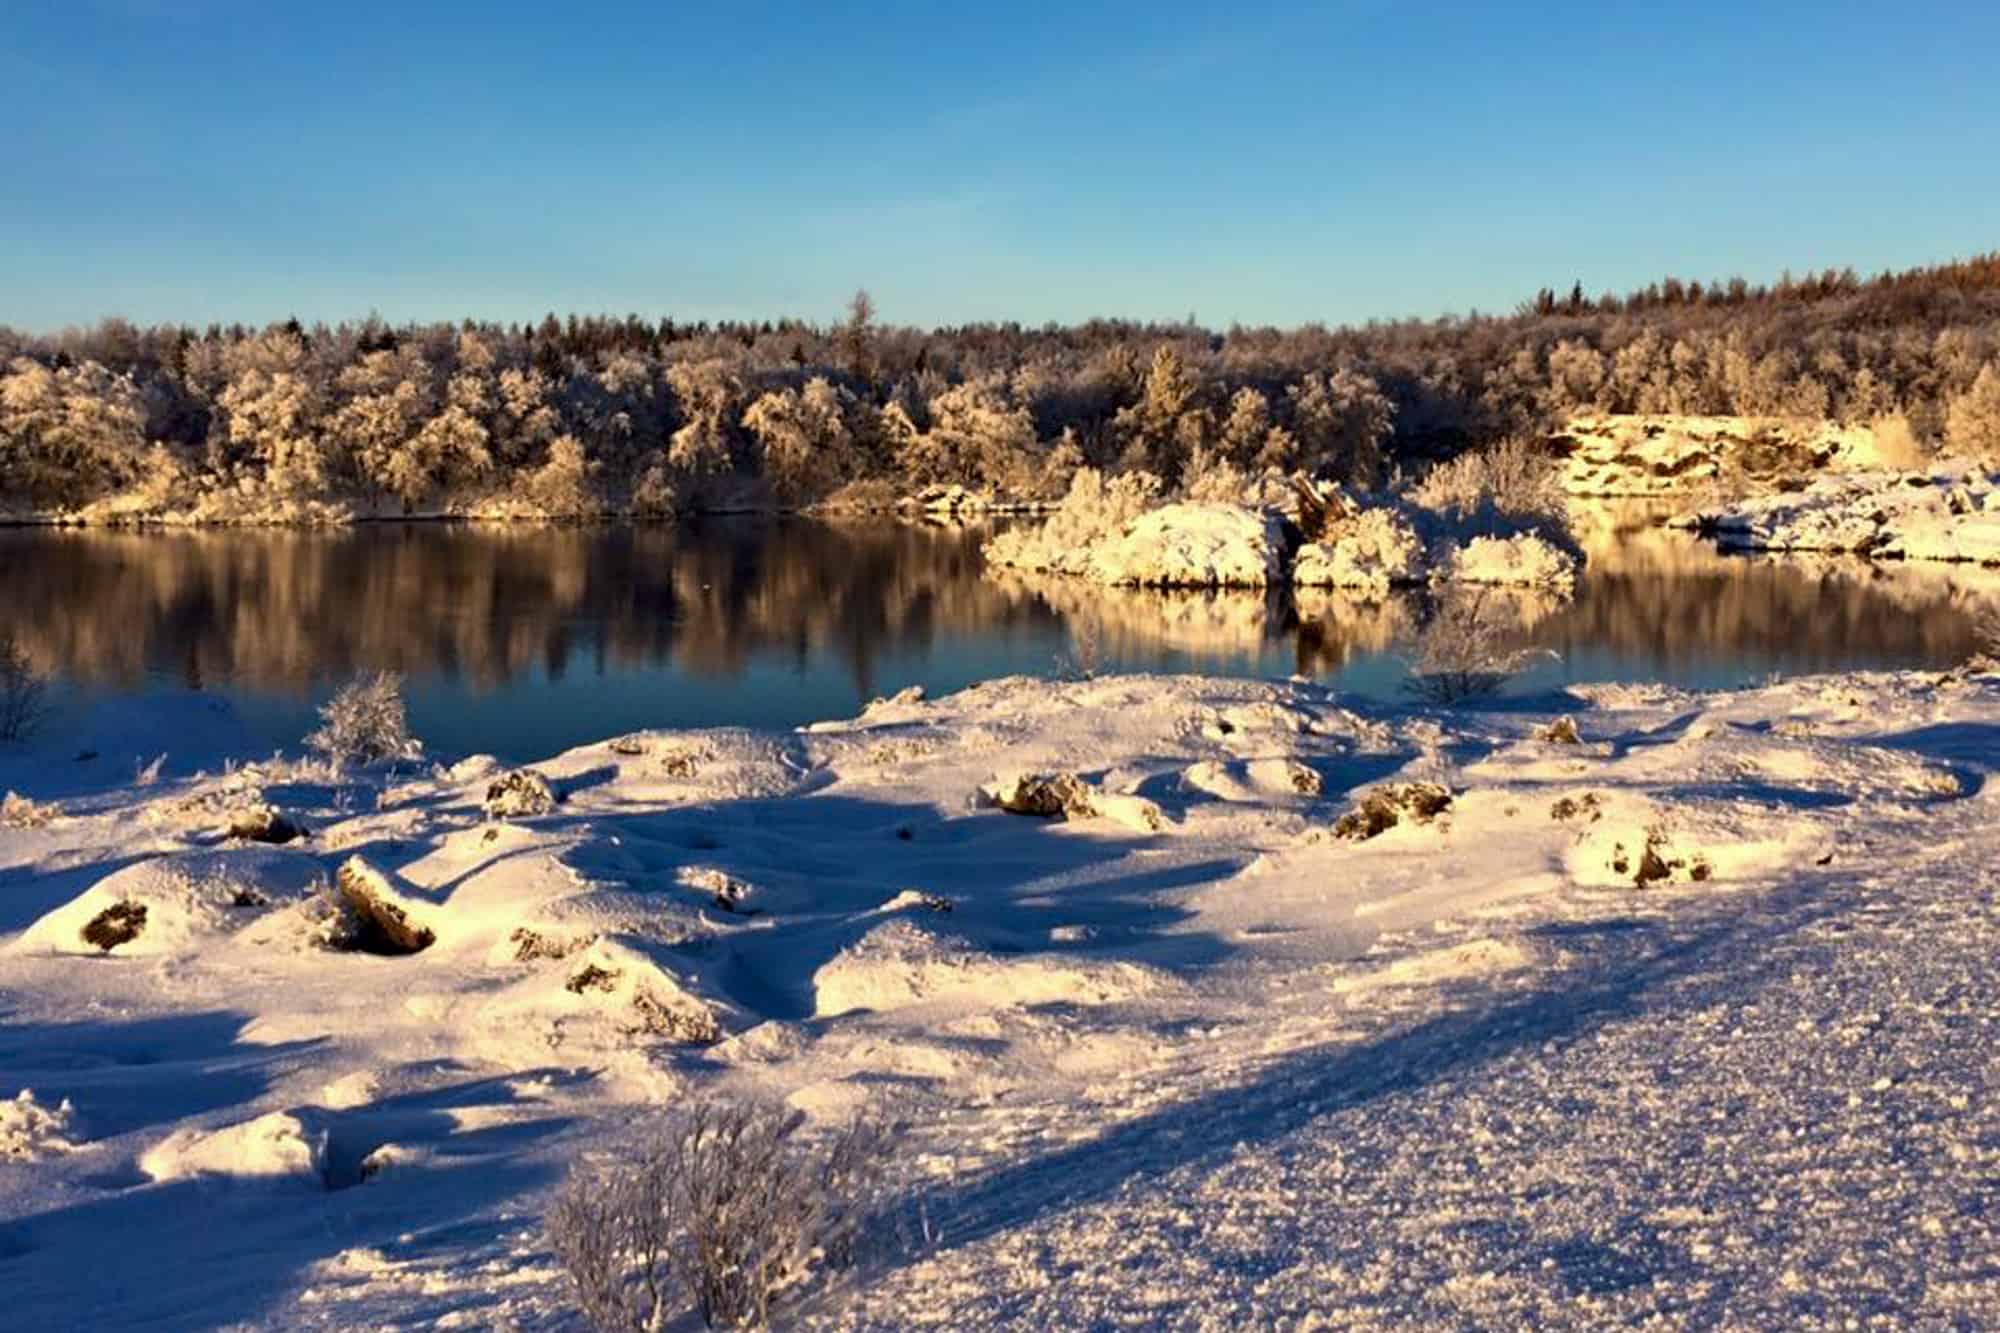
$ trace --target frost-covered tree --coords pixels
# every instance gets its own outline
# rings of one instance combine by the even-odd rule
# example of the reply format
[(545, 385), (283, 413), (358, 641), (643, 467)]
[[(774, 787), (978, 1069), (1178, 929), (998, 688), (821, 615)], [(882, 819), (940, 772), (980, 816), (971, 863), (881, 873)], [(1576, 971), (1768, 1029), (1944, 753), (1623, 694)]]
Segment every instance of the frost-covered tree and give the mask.
[(675, 362), (666, 371), (682, 424), (672, 434), (665, 453), (669, 465), (685, 475), (700, 476), (723, 472), (733, 465), (735, 454), (734, 423), (740, 419), (744, 390), (742, 380), (733, 367), (718, 357), (695, 362)]
[(925, 440), (933, 461), (927, 481), (959, 481), (985, 486), (1002, 495), (1028, 495), (1036, 489), (1043, 460), (1038, 446), (1031, 412), (1008, 401), (1006, 381), (993, 377), (953, 386), (929, 402), (930, 427)]
[(234, 455), (248, 459), (269, 488), (282, 495), (307, 496), (324, 493), (335, 470), (329, 447), (320, 434), (320, 418), (325, 406), (323, 387), (306, 371), (306, 346), (295, 332), (279, 328), (235, 347), (229, 357), (230, 381), (219, 400), (223, 427)]
[(1309, 373), (1288, 391), (1293, 415), (1293, 430), (1299, 441), (1299, 464), (1312, 472), (1369, 488), (1379, 482), (1383, 468), (1383, 446), (1395, 421), (1395, 408), (1370, 376), (1344, 367), (1330, 374)]
[(543, 513), (553, 518), (580, 518), (599, 513), (601, 506), (592, 481), (599, 467), (589, 459), (584, 444), (574, 436), (565, 434), (550, 442), (545, 461), (528, 478), (525, 488), (528, 499)]
[(1966, 390), (1952, 398), (1946, 411), (1944, 437), (1947, 448), (1954, 452), (1989, 462), (2000, 462), (2000, 363), (1987, 363)]
[(0, 494), (12, 494), (32, 504), (65, 505), (86, 503), (133, 483), (145, 471), (144, 406), (133, 382), (93, 362), (54, 370), (24, 358), (16, 358), (0, 374)]
[(743, 424), (761, 443), (762, 474), (781, 498), (794, 503), (809, 502), (833, 491), (860, 471), (851, 419), (859, 411), (853, 393), (816, 376), (801, 389), (777, 389), (759, 396), (744, 413)]
[(1177, 477), (1197, 450), (1204, 446), (1211, 423), (1202, 402), (1202, 383), (1172, 345), (1163, 344), (1156, 348), (1142, 385), (1139, 401), (1118, 412), (1111, 428), (1123, 447), (1122, 460), (1128, 468), (1152, 471), (1166, 477)]

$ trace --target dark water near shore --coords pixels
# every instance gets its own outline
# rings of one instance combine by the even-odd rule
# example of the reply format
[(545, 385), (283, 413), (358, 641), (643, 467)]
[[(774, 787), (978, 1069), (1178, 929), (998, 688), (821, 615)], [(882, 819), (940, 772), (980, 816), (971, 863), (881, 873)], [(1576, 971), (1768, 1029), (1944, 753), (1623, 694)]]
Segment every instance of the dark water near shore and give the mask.
[[(980, 532), (873, 522), (833, 525), (802, 520), (710, 519), (675, 526), (590, 528), (386, 525), (331, 532), (218, 531), (141, 533), (16, 530), (0, 532), (0, 622), (75, 697), (186, 685), (226, 695), (273, 745), (295, 743), (328, 691), (360, 670), (391, 669), (406, 675), (413, 727), (435, 753), (489, 752), (524, 760), (641, 726), (784, 725), (852, 714), (871, 697), (920, 683), (935, 694), (1005, 673), (1055, 674), (1081, 657), (1101, 670), (1190, 670), (1278, 678), (1301, 672), (1377, 698), (1395, 698), (1406, 673), (1401, 654), (1431, 612), (1415, 595), (1375, 604), (1340, 595), (1159, 594), (981, 574)], [(1512, 687), (1536, 691), (1575, 681), (1633, 680), (1720, 687), (1813, 670), (1950, 665), (1973, 647), (1969, 600), (1994, 593), (1975, 570), (1725, 558), (1683, 535), (1648, 527), (1592, 540), (1593, 559), (1573, 601), (1507, 600), (1517, 640), (1555, 652)]]

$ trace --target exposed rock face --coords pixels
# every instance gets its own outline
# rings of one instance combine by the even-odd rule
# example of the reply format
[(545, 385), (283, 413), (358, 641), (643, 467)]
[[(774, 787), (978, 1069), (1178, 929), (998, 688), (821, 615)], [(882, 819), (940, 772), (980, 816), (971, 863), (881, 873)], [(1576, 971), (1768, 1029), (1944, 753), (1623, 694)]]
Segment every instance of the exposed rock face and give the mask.
[(1357, 840), (1370, 839), (1401, 823), (1426, 824), (1451, 805), (1452, 798), (1449, 790), (1438, 784), (1423, 782), (1378, 787), (1363, 797), (1358, 807), (1340, 818), (1334, 826), (1335, 836)]
[(988, 794), (997, 807), (1010, 813), (1047, 818), (1089, 818), (1097, 813), (1091, 790), (1082, 779), (1071, 773), (1023, 774), (1001, 780), (988, 790)]
[(1632, 415), (1590, 413), (1573, 418), (1555, 440), (1568, 453), (1560, 484), (1572, 496), (1680, 498), (1730, 480), (1756, 491), (1778, 491), (1788, 480), (1829, 470), (1844, 471), (1884, 465), (1884, 447), (1870, 427), (1730, 416)]
[(136, 939), (143, 933), (148, 913), (146, 905), (127, 901), (113, 904), (91, 919), (83, 928), (81, 934), (83, 941), (108, 953), (117, 947)]
[(387, 877), (356, 856), (341, 865), (334, 882), (341, 904), (349, 916), (349, 929), (338, 942), (356, 951), (393, 956), (413, 954), (429, 947), (435, 940), (434, 932), (418, 920), (422, 908), (392, 886)]

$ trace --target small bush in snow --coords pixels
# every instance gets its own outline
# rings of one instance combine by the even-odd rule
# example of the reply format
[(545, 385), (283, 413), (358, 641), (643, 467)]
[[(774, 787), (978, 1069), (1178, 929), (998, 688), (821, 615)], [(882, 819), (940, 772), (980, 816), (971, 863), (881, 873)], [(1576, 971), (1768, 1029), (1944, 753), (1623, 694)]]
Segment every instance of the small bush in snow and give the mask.
[(1542, 654), (1520, 649), (1512, 641), (1518, 626), (1512, 618), (1489, 609), (1483, 595), (1448, 597), (1438, 608), (1417, 638), (1404, 690), (1427, 703), (1446, 706), (1494, 694), (1512, 677)]
[(861, 1117), (825, 1139), (807, 1140), (800, 1115), (775, 1104), (701, 1101), (676, 1114), (654, 1133), (599, 1162), (574, 1168), (547, 1221), (551, 1244), (573, 1282), (580, 1305), (596, 1328), (644, 1333), (661, 1328), (681, 1309), (692, 1306), (710, 1327), (763, 1325), (777, 1299), (800, 1288), (818, 1272), (850, 1262), (878, 1197), (891, 1139), (878, 1123)]
[(1560, 519), (1565, 509), (1553, 460), (1538, 443), (1517, 436), (1482, 450), (1471, 450), (1433, 468), (1411, 492), (1411, 499), (1428, 510), (1470, 516), (1489, 506), (1502, 515), (1521, 520)]
[(306, 744), (335, 762), (363, 764), (410, 757), (417, 748), (408, 731), (400, 677), (387, 671), (359, 678), (344, 687), (319, 711), (323, 726), (306, 737)]
[(56, 804), (38, 802), (9, 790), (0, 799), (0, 827), (23, 829), (45, 827), (61, 812)]
[(0, 634), (0, 742), (26, 739), (38, 726), (46, 711), (46, 683), (11, 634)]

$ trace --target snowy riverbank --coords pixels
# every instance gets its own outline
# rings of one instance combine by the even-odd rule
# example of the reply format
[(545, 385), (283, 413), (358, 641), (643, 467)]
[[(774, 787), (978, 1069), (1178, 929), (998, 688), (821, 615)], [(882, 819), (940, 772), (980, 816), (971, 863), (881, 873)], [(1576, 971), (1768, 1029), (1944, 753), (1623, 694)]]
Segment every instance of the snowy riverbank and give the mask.
[[(645, 732), (575, 749), (536, 766), (555, 802), (537, 813), (531, 781), (496, 802), (491, 761), (357, 776), (283, 758), (251, 763), (229, 716), (199, 701), (128, 740), (129, 716), (86, 727), (93, 751), (0, 751), (0, 786), (24, 794), (0, 840), (0, 1274), (27, 1323), (300, 1326), (408, 1323), (573, 1327), (537, 1218), (563, 1162), (644, 1108), (708, 1090), (774, 1095), (819, 1118), (885, 1102), (911, 1125), (899, 1170), (933, 1237), (920, 1256), (892, 1247), (811, 1313), (830, 1325), (971, 1327), (1256, 1313), (1256, 1321), (1578, 1323), (1644, 1317), (1726, 1323), (1736, 1301), (1802, 1326), (1885, 1309), (1949, 1324), (1992, 1314), (1992, 1218), (1969, 1185), (1994, 1171), (1993, 1069), (1959, 1046), (1992, 1038), (1991, 970), (1959, 970), (1953, 948), (1993, 928), (2000, 674), (1811, 677), (1728, 695), (1602, 685), (1517, 711), (1361, 711), (1317, 686), (1173, 677), (995, 681), (937, 701), (901, 697), (800, 732)], [(421, 951), (355, 949), (341, 881), (394, 905)], [(242, 811), (268, 806), (312, 834), (275, 847), (222, 836)], [(1006, 813), (1021, 775), (1064, 774), (1061, 819)], [(1762, 1052), (1770, 1069), (1816, 1080), (1800, 1105), (1751, 1077)], [(1883, 949), (1875, 978), (1849, 972), (1846, 938)], [(1822, 1177), (1777, 1170), (1786, 1151), (1833, 1164)], [(1823, 1261), (1833, 1242), (1871, 1257), (1857, 1268)]]

